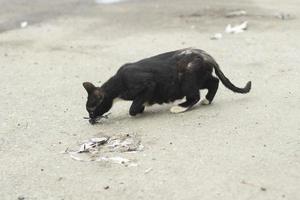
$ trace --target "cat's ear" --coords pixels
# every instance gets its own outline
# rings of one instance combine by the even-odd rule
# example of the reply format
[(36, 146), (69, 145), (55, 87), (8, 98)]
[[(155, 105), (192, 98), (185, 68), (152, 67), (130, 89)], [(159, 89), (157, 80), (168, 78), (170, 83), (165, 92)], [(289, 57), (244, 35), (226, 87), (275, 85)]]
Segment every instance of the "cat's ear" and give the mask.
[(83, 86), (86, 90), (88, 94), (92, 93), (96, 88), (92, 83), (88, 82), (84, 82), (83, 85)]

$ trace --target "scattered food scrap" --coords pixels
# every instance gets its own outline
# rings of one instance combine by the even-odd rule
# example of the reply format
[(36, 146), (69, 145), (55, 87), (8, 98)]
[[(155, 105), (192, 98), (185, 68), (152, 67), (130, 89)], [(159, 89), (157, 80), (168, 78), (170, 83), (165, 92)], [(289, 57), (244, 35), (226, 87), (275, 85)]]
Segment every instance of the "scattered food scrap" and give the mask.
[(146, 174), (150, 173), (153, 169), (154, 168), (147, 168), (149, 169), (145, 170), (144, 174)]
[(96, 0), (94, 1), (98, 4), (109, 4), (118, 3), (126, 0)]
[(214, 40), (218, 40), (222, 38), (224, 36), (220, 33), (216, 33), (209, 39)]
[(228, 33), (241, 33), (245, 31), (248, 27), (248, 23), (249, 22), (245, 21), (244, 22), (238, 25), (233, 26), (230, 24), (229, 23), (225, 29), (225, 32)]
[[(244, 22), (238, 25), (233, 26), (230, 24), (227, 25), (225, 29), (225, 33), (233, 34), (245, 32), (243, 31), (247, 30), (248, 26), (248, 21), (244, 21)], [(223, 36), (222, 33), (215, 33), (214, 35), (209, 38), (212, 40), (219, 40), (224, 37)]]
[(90, 152), (95, 151), (98, 146), (105, 144), (108, 140), (110, 138), (106, 137), (102, 137), (100, 138), (92, 138), (87, 141), (86, 141), (81, 145), (79, 151), (78, 149), (77, 153)]
[(126, 137), (111, 137), (109, 141), (106, 143), (108, 143), (107, 146), (110, 150), (110, 151), (127, 152), (132, 152), (139, 151), (143, 150), (144, 146), (141, 144), (140, 140), (138, 140), (135, 138), (128, 135), (124, 136)]
[(20, 27), (22, 28), (26, 28), (28, 26), (28, 22), (26, 21), (24, 21), (20, 23)]
[(96, 137), (86, 140), (82, 142), (77, 150), (69, 150), (69, 147), (63, 152), (69, 154), (72, 159), (79, 161), (94, 161), (107, 162), (117, 164), (121, 164), (125, 166), (129, 166), (131, 167), (139, 165), (131, 160), (133, 159), (124, 158), (119, 154), (123, 153), (136, 152), (142, 151), (144, 147), (141, 143), (141, 140), (137, 138), (134, 134), (133, 136), (127, 134), (125, 135), (116, 136), (108, 137), (109, 136)]

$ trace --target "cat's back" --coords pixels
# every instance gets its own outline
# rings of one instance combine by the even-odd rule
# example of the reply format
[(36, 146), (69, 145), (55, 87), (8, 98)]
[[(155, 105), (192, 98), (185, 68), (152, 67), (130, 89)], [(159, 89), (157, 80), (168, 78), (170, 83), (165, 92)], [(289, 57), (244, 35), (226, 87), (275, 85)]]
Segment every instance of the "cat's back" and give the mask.
[(176, 66), (176, 60), (174, 60), (174, 56), (176, 53), (176, 51), (171, 51), (173, 52), (168, 52), (154, 56), (137, 61), (138, 62), (127, 63), (120, 67), (117, 73), (120, 74), (138, 72), (160, 73), (163, 72), (170, 70), (172, 71), (172, 69), (175, 70)]
[(127, 72), (130, 73), (139, 71), (140, 72), (145, 72), (161, 74), (169, 73), (171, 74), (176, 72), (177, 70), (177, 66), (180, 61), (184, 59), (188, 60), (194, 57), (200, 56), (203, 60), (203, 61), (208, 62), (215, 64), (216, 64), (215, 60), (207, 53), (204, 51), (200, 49), (192, 48), (185, 48), (160, 54), (140, 60), (136, 62), (128, 63), (127, 63), (120, 67), (118, 73), (123, 73)]

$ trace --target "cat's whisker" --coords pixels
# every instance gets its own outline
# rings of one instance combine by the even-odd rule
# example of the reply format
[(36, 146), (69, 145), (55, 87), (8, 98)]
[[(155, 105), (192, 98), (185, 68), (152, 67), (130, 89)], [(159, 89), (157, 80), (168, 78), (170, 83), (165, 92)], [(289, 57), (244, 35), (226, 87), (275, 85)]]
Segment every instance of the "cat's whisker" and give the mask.
[[(108, 116), (112, 113), (108, 113), (108, 114), (100, 116), (92, 120), (96, 120), (95, 121), (99, 120), (103, 118), (108, 119)], [(93, 118), (87, 117), (83, 117), (83, 119), (90, 120)]]

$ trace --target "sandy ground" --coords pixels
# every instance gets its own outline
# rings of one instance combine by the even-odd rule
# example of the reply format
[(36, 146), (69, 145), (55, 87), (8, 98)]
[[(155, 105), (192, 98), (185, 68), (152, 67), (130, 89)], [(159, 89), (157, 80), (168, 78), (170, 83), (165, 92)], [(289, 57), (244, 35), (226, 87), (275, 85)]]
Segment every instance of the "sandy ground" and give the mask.
[[(0, 69), (1, 77), (0, 110), (0, 199), (98, 199), (113, 200), (117, 199), (216, 200), (251, 200), (300, 199), (300, 104), (300, 38), (300, 4), (298, 0), (281, 1), (277, 0), (231, 1), (220, 0), (211, 2), (201, 0), (145, 1), (139, 0), (111, 5), (97, 5), (93, 2), (69, 0), (38, 1), (0, 0)], [(249, 95), (234, 94), (221, 85), (213, 104), (209, 106), (198, 106), (189, 112), (175, 115), (169, 112), (170, 105), (148, 107), (143, 115), (133, 118), (128, 115), (129, 102), (117, 102), (111, 111), (110, 118), (95, 126), (91, 126), (83, 117), (88, 115), (85, 110), (86, 93), (80, 84), (87, 80), (99, 85), (109, 78), (122, 64), (167, 51), (191, 46), (204, 49), (216, 58), (226, 75), (238, 86), (242, 86), (250, 79), (254, 87)], [(137, 133), (146, 149), (133, 155), (138, 163), (138, 167), (126, 167), (116, 164), (105, 164), (97, 162), (78, 162), (61, 152), (85, 139), (104, 134), (109, 135)], [(224, 36), (221, 40), (210, 40), (210, 36), (217, 32), (222, 32), (228, 23), (238, 23), (244, 20), (249, 20), (249, 28), (245, 33)], [(225, 13), (236, 9), (245, 9), (249, 15), (236, 18), (224, 18)], [(280, 12), (291, 14), (291, 19), (283, 20), (273, 17)], [(19, 24), (23, 21), (28, 21), (28, 26), (22, 29)]]

